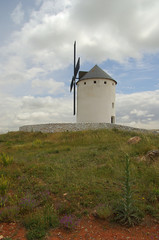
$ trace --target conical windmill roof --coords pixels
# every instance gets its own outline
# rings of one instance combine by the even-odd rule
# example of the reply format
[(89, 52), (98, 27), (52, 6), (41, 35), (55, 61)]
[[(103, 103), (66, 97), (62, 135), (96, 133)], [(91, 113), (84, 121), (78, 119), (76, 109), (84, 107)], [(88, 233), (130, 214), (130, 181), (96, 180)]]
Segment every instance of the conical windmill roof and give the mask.
[(79, 82), (80, 80), (93, 79), (99, 79), (97, 78), (102, 79), (109, 79), (115, 81), (116, 85), (118, 83), (110, 76), (104, 71), (99, 67), (96, 65), (88, 72), (80, 79), (79, 78)]

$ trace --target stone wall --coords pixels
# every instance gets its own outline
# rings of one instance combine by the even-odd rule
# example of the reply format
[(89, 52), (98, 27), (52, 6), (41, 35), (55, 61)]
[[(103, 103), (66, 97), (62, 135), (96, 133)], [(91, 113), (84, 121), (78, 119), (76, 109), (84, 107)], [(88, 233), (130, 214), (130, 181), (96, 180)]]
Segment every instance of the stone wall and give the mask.
[(19, 128), (19, 131), (30, 132), (37, 132), (50, 133), (59, 132), (76, 131), (89, 130), (89, 129), (93, 130), (100, 129), (110, 129), (115, 128), (120, 130), (135, 131), (145, 132), (149, 132), (150, 130), (141, 129), (137, 128), (134, 128), (126, 126), (114, 124), (106, 123), (51, 123), (47, 124), (43, 124), (31, 125), (26, 125)]

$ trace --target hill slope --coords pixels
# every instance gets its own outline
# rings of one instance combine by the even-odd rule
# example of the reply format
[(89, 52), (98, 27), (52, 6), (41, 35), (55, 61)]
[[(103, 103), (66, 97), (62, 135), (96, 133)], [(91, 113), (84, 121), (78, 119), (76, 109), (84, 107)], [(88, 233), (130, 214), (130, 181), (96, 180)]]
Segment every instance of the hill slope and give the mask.
[[(125, 155), (128, 154), (131, 161), (130, 168), (131, 172), (132, 188), (135, 192), (134, 197), (137, 205), (144, 214), (150, 214), (157, 217), (159, 210), (159, 161), (151, 162), (141, 161), (142, 157), (150, 150), (159, 149), (159, 135), (148, 134), (148, 133), (143, 134), (113, 129), (115, 130), (104, 130), (57, 133), (52, 134), (15, 132), (0, 135), (0, 162), (1, 166), (0, 171), (0, 194), (1, 206), (0, 221), (7, 221), (19, 220), (26, 224), (27, 219), (33, 217), (32, 212), (36, 213), (40, 215), (46, 213), (47, 205), (52, 206), (53, 213), (57, 216), (61, 216), (71, 214), (78, 216), (91, 213), (100, 204), (104, 204), (108, 206), (113, 207), (122, 196), (123, 181), (125, 173)], [(128, 144), (128, 139), (134, 136), (140, 136), (141, 140), (138, 144), (132, 145)]]

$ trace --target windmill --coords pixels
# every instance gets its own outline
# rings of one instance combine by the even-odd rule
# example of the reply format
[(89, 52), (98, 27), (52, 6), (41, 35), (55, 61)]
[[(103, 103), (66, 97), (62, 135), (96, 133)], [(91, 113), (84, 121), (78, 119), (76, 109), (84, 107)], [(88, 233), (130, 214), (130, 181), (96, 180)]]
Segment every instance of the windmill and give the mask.
[(73, 88), (73, 115), (77, 114), (76, 113), (76, 82), (77, 76), (80, 66), (80, 59), (79, 57), (76, 65), (76, 40), (74, 43), (74, 74), (72, 78), (72, 80), (70, 86), (70, 92), (71, 92)]

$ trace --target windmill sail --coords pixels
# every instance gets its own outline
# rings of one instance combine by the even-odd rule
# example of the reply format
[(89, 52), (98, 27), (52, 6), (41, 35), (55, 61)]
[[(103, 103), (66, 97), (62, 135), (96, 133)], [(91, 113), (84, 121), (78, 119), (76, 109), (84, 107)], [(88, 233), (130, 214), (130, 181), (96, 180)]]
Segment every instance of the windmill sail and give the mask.
[(70, 92), (71, 92), (74, 85), (74, 84), (75, 79), (73, 75), (72, 80), (70, 86)]
[(80, 66), (80, 59), (79, 57), (76, 65), (76, 40), (74, 43), (74, 74), (72, 78), (72, 80), (70, 86), (70, 93), (72, 90), (72, 88), (74, 88), (73, 99), (73, 113), (75, 116), (76, 110), (76, 106), (75, 108), (76, 104), (76, 79)]

